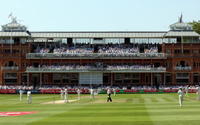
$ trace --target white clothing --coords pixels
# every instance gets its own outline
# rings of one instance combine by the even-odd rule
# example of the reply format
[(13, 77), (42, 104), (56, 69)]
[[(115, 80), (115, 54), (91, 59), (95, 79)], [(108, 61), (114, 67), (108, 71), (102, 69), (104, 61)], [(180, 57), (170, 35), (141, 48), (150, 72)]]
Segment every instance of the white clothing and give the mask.
[(114, 95), (115, 97), (116, 95), (116, 89), (115, 88), (113, 89)]
[(64, 99), (65, 103), (68, 102), (68, 90), (66, 88), (64, 91)]
[(107, 94), (111, 94), (111, 89), (108, 89), (107, 92)]
[(19, 90), (20, 97), (20, 101), (22, 101), (23, 91), (24, 90)]
[(179, 105), (182, 106), (184, 93), (182, 92), (184, 91), (180, 90), (178, 91), (179, 101)]
[(60, 94), (62, 100), (64, 97), (64, 90), (61, 89)]
[(81, 92), (79, 88), (77, 91), (78, 96), (78, 100), (80, 100), (80, 94)]
[(32, 102), (32, 100), (31, 91), (27, 91), (27, 96), (28, 104), (31, 104)]
[(90, 96), (91, 94), (90, 98), (93, 99), (94, 99), (94, 90), (92, 89), (90, 89)]
[(197, 100), (200, 100), (200, 87), (197, 87), (197, 93), (196, 91), (197, 96)]

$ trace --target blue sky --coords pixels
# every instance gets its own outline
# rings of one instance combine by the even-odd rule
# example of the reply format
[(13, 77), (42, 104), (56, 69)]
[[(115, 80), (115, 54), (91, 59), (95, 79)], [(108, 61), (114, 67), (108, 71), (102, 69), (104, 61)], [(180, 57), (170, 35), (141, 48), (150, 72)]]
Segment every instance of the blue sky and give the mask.
[(17, 16), (21, 23), (27, 26), (30, 31), (166, 31), (169, 29), (169, 25), (176, 22), (181, 13), (183, 13), (183, 20), (186, 22), (194, 20), (200, 20), (200, 0), (0, 0), (1, 5), (0, 10), (0, 26), (9, 22), (8, 15), (12, 12), (14, 16)]

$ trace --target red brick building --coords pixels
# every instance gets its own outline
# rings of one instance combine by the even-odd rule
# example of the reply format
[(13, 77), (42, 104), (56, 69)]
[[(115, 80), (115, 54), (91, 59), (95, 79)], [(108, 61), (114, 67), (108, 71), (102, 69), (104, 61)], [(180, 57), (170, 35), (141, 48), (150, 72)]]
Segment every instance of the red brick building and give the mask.
[(193, 85), (200, 83), (200, 35), (192, 30), (192, 26), (182, 21), (181, 17), (177, 23), (170, 25), (170, 30), (165, 32), (132, 32), (130, 31), (98, 32), (34, 32), (28, 31), (26, 27), (18, 23), (14, 17), (11, 22), (2, 26), (2, 30), (0, 34), (0, 85), (32, 85), (36, 86), (47, 85), (70, 85), (75, 86), (82, 85), (99, 84), (107, 86), (119, 86), (158, 85), (178, 85), (189, 84)]

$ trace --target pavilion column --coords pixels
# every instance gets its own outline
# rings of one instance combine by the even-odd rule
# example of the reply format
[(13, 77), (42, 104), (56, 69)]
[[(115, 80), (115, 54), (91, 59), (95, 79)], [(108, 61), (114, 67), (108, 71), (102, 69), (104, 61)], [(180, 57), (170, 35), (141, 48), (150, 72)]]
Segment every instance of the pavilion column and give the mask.
[(188, 74), (191, 76), (189, 77), (190, 79), (188, 80), (192, 82), (188, 82), (192, 85), (194, 85), (194, 78), (193, 80), (194, 76), (193, 78), (193, 73)]
[(29, 86), (29, 82), (30, 78), (29, 77), (29, 73), (27, 73), (27, 86)]
[(113, 84), (113, 74), (111, 72), (111, 87)]
[(40, 73), (40, 88), (42, 85), (42, 73)]
[(172, 84), (170, 85), (176, 85), (176, 73), (172, 73)]
[(164, 81), (164, 87), (166, 84), (166, 73), (164, 73), (164, 79), (163, 77)]
[(151, 86), (153, 86), (153, 74), (151, 72)]
[(22, 72), (18, 73), (18, 85), (22, 85), (22, 73), (20, 73)]

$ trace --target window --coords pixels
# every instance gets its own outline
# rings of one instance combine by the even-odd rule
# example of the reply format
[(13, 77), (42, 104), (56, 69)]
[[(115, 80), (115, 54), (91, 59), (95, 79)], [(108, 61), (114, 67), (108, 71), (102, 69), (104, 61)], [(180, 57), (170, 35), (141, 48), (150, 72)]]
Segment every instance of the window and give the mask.
[(186, 54), (190, 54), (190, 50), (183, 50), (183, 53)]
[(102, 38), (93, 38), (93, 39), (92, 43), (95, 44), (104, 44), (104, 39)]
[(149, 43), (149, 39), (145, 38), (135, 38), (135, 43)]
[(194, 72), (193, 77), (194, 84), (198, 84), (199, 82), (199, 73), (195, 73)]
[(68, 73), (64, 74), (63, 73), (63, 78), (69, 78), (70, 76), (70, 74), (66, 74)]
[(11, 78), (17, 78), (17, 73), (5, 73), (4, 75), (4, 79)]
[(131, 80), (124, 80), (124, 83), (128, 84), (131, 83)]
[[(108, 44), (108, 43), (119, 44), (124, 43), (124, 39), (122, 38), (105, 38), (105, 43)], [(134, 44), (134, 41), (133, 42)]]
[(171, 53), (171, 50), (170, 49), (166, 49), (166, 53), (169, 54)]
[(80, 82), (77, 80), (71, 80), (71, 83), (74, 84), (78, 84)]
[(16, 66), (18, 65), (14, 62), (12, 61), (10, 61), (6, 63), (5, 66), (11, 67)]
[(60, 83), (61, 81), (61, 74), (53, 74), (53, 82), (56, 83)]
[(5, 49), (4, 52), (5, 54), (10, 53), (12, 52), (8, 49)]
[(62, 82), (65, 83), (69, 83), (69, 79), (63, 79)]
[(14, 50), (16, 49), (12, 50), (12, 53), (16, 54), (20, 52), (19, 50)]
[(196, 63), (194, 61), (193, 66), (194, 67), (196, 67)]
[(5, 84), (16, 84), (17, 83), (17, 79), (5, 79)]
[(115, 74), (115, 80), (121, 80), (122, 78), (122, 74), (118, 73), (120, 74)]
[(132, 73), (132, 77), (135, 79), (139, 79), (139, 74), (138, 73), (136, 74), (135, 72), (133, 75)]
[(177, 84), (188, 84), (189, 82), (189, 73), (177, 73), (176, 76), (176, 80)]
[(121, 84), (122, 82), (122, 80), (116, 80), (115, 83), (117, 84)]
[(125, 75), (124, 73), (124, 78), (126, 79), (130, 79), (131, 78), (131, 74), (130, 73), (126, 73)]
[(23, 44), (27, 43), (26, 42), (26, 38), (20, 38), (20, 42)]
[(103, 38), (95, 38), (92, 40), (103, 40)]
[(193, 54), (198, 54), (199, 52), (199, 50), (193, 50)]
[(93, 39), (85, 38), (74, 38), (73, 41), (73, 43), (75, 43), (79, 44), (80, 42), (80, 44), (85, 43), (86, 44), (91, 43), (91, 40)]
[(180, 54), (181, 52), (181, 50), (174, 50), (175, 55), (176, 54)]
[(22, 85), (25, 85), (25, 82), (26, 84), (28, 79), (27, 78), (27, 73), (22, 73)]
[(78, 74), (74, 73), (72, 74), (71, 75), (71, 79), (76, 80), (78, 79)]
[(139, 79), (134, 79), (136, 80), (132, 80), (132, 83), (137, 84), (139, 83)]
[(162, 43), (162, 39), (158, 38), (149, 38), (149, 43), (154, 43), (152, 44), (157, 43)]
[(189, 66), (188, 62), (184, 61), (181, 61), (177, 62), (176, 66), (184, 67), (188, 67)]
[(177, 73), (176, 75), (176, 79), (189, 78), (189, 73)]
[(166, 84), (170, 84), (172, 81), (172, 77), (170, 73), (167, 73), (166, 76)]
[(190, 79), (178, 79), (176, 80), (177, 84), (188, 84), (189, 80)]

